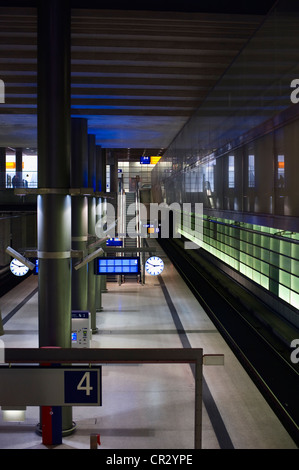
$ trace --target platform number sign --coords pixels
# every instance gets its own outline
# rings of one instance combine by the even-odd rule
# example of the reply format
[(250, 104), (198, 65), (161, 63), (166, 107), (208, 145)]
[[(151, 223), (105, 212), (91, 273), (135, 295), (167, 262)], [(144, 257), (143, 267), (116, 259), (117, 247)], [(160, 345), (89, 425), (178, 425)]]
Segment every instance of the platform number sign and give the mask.
[(64, 380), (65, 386), (65, 405), (81, 405), (85, 404), (96, 405), (101, 405), (101, 368), (96, 368), (98, 369), (84, 370), (65, 371), (65, 376)]
[(86, 372), (83, 376), (80, 382), (77, 387), (77, 390), (81, 391), (85, 391), (86, 395), (86, 396), (90, 396), (93, 389), (94, 388), (90, 386), (90, 372)]

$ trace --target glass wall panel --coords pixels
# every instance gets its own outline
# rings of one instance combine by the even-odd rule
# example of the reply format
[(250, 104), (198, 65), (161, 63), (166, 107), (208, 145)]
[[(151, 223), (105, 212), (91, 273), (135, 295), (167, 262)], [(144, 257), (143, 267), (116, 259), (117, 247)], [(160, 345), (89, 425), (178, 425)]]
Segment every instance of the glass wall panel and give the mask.
[[(193, 116), (174, 140), (152, 173), (153, 188), (165, 187), (166, 198), (169, 205), (176, 200), (174, 181), (181, 177), (181, 202), (201, 202), (204, 206), (204, 249), (288, 304), (298, 309), (299, 245), (299, 209), (298, 186), (299, 162), (298, 154), (299, 142), (299, 106), (291, 102), (291, 81), (299, 78), (299, 2), (290, 2), (281, 0), (266, 19)], [(172, 167), (170, 172), (165, 173), (162, 166), (163, 161)], [(285, 232), (285, 224), (291, 224), (293, 232)]]

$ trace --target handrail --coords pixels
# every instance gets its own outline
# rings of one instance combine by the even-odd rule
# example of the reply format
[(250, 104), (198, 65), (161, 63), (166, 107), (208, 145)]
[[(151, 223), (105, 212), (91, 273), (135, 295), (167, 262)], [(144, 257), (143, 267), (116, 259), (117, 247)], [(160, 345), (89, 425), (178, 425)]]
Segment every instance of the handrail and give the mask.
[(203, 359), (202, 349), (194, 348), (179, 349), (167, 348), (157, 348), (149, 349), (145, 348), (129, 349), (115, 348), (117, 349), (93, 348), (80, 349), (74, 348), (58, 348), (47, 347), (43, 348), (5, 348), (5, 363), (17, 364), (30, 363), (86, 363), (121, 363), (125, 362), (138, 363), (154, 363), (158, 362), (171, 363), (195, 363)]

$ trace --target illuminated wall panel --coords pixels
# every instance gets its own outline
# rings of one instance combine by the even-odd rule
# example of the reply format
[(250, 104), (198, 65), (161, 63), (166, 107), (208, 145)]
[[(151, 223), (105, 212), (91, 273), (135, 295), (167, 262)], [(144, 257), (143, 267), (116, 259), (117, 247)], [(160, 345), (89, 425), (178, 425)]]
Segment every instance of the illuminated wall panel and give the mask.
[(197, 244), (210, 253), (254, 282), (294, 307), (298, 309), (299, 301), (299, 261), (291, 255), (298, 256), (299, 238), (297, 233), (284, 234), (276, 229), (243, 223), (238, 226), (232, 221), (225, 219), (210, 220), (204, 215), (203, 232), (203, 242), (198, 234), (194, 233), (194, 224), (190, 223), (182, 225), (178, 230), (181, 235)]

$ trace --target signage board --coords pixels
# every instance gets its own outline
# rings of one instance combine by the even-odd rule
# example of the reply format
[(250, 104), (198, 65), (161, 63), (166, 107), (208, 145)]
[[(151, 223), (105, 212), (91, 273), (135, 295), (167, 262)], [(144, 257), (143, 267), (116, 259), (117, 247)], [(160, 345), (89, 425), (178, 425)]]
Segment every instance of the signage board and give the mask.
[(71, 367), (67, 368), (61, 367), (42, 367), (38, 366), (34, 367), (20, 366), (14, 367), (0, 366), (0, 406), (6, 407), (27, 406), (101, 406), (102, 402), (101, 383), (101, 367)]
[(123, 241), (119, 238), (111, 238), (106, 241), (106, 246), (111, 247), (122, 247), (123, 245)]
[(152, 156), (150, 159), (150, 163), (153, 165), (155, 165), (160, 161), (162, 157), (158, 156)]
[(91, 332), (91, 319), (90, 312), (86, 311), (72, 311), (72, 335), (71, 333), (72, 341), (72, 348), (90, 348)]
[(95, 269), (95, 275), (119, 274), (117, 275), (126, 274), (140, 274), (140, 261), (139, 257), (128, 258), (124, 257), (106, 258), (96, 258)]

